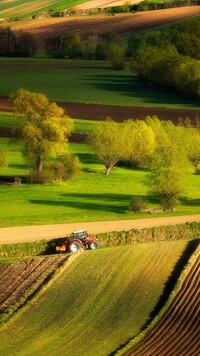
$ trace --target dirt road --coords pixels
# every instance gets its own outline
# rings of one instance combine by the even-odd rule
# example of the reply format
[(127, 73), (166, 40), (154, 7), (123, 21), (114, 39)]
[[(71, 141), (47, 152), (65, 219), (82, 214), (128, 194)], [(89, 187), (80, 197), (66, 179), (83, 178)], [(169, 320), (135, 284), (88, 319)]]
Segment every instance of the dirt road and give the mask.
[(200, 215), (195, 215), (181, 216), (141, 219), (129, 220), (107, 221), (92, 222), (82, 223), (76, 223), (53, 225), (30, 226), (26, 226), (9, 228), (0, 228), (0, 244), (9, 244), (23, 242), (31, 242), (40, 240), (44, 239), (49, 240), (55, 238), (64, 237), (73, 231), (73, 230), (84, 229), (88, 230), (91, 233), (99, 233), (115, 231), (126, 231), (130, 230), (134, 228), (141, 229), (149, 227), (163, 226), (168, 225), (174, 225), (189, 222), (200, 222)]

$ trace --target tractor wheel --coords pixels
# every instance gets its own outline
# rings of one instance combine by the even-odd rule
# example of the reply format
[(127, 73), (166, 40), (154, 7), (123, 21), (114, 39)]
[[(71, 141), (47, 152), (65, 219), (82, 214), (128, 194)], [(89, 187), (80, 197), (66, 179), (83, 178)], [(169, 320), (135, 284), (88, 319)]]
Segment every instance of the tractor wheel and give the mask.
[(83, 248), (81, 244), (80, 243), (76, 241), (72, 241), (69, 245), (68, 249), (70, 253), (71, 252), (74, 253), (79, 251)]
[(90, 242), (88, 245), (88, 247), (90, 250), (94, 250), (98, 248), (99, 246), (97, 242)]

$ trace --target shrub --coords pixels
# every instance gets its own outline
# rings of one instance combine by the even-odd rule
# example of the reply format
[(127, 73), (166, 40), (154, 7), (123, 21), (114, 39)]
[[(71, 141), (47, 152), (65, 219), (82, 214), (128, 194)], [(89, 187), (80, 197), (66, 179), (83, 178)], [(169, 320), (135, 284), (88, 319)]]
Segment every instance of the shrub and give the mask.
[(141, 212), (142, 210), (146, 208), (146, 203), (142, 197), (133, 197), (129, 207), (130, 212), (131, 211), (137, 213)]
[(44, 169), (43, 171), (39, 173), (38, 171), (33, 171), (31, 172), (29, 178), (30, 176), (30, 182), (34, 184), (45, 184), (50, 183), (54, 181), (55, 177), (54, 171), (51, 169)]

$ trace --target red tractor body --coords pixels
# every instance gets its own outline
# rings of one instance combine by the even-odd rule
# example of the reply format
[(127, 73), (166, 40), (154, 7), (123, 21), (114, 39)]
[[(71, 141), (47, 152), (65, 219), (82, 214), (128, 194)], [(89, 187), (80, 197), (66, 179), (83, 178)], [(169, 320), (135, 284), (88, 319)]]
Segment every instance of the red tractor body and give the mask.
[(89, 236), (86, 230), (78, 230), (80, 231), (75, 231), (62, 243), (57, 245), (55, 248), (57, 252), (78, 252), (79, 250), (86, 249), (94, 250), (98, 248), (99, 247), (98, 240), (96, 237)]

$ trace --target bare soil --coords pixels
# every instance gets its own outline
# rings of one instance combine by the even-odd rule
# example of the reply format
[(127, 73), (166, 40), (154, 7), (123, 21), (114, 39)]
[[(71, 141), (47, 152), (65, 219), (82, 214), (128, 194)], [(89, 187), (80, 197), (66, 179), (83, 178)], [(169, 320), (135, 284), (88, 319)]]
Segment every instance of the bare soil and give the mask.
[[(200, 109), (168, 109), (164, 107), (138, 107), (105, 105), (95, 104), (72, 103), (70, 102), (57, 102), (57, 104), (65, 109), (65, 113), (72, 118), (76, 118), (92, 120), (105, 120), (109, 116), (114, 120), (120, 122), (131, 118), (136, 119), (144, 119), (148, 115), (152, 116), (156, 115), (162, 120), (170, 120), (177, 124), (181, 116), (184, 120), (188, 116), (194, 124), (197, 118), (200, 118)], [(11, 107), (9, 103), (8, 97), (4, 96), (0, 96), (0, 111), (12, 111)]]
[(44, 283), (56, 270), (58, 268), (68, 259), (68, 255), (57, 255), (55, 256), (51, 256), (39, 257), (34, 259), (24, 260), (19, 262), (15, 262), (10, 264), (0, 264), (0, 313), (4, 313), (4, 315), (10, 316), (24, 304)]
[[(182, 7), (173, 9), (167, 9), (125, 14), (120, 14), (113, 16), (98, 15), (98, 16), (67, 17), (61, 18), (52, 18), (36, 20), (24, 21), (9, 22), (9, 26), (16, 32), (23, 31), (30, 31), (35, 37), (39, 46), (37, 51), (43, 51), (45, 41), (47, 38), (55, 36), (65, 32), (74, 31), (78, 32), (80, 34), (83, 41), (92, 35), (97, 35), (107, 31), (112, 31), (123, 37), (159, 26), (164, 25), (187, 18), (200, 15), (200, 6), (191, 6), (189, 7)], [(0, 23), (0, 27), (5, 26), (5, 23)]]
[(139, 346), (124, 354), (124, 356), (159, 356), (169, 355), (178, 356), (178, 355), (185, 356), (192, 356), (199, 355), (200, 347), (200, 340), (199, 336), (200, 332), (200, 309), (199, 305), (200, 295), (199, 281), (200, 275), (200, 256), (199, 256), (187, 276), (180, 290), (161, 319), (150, 331), (143, 340)]

